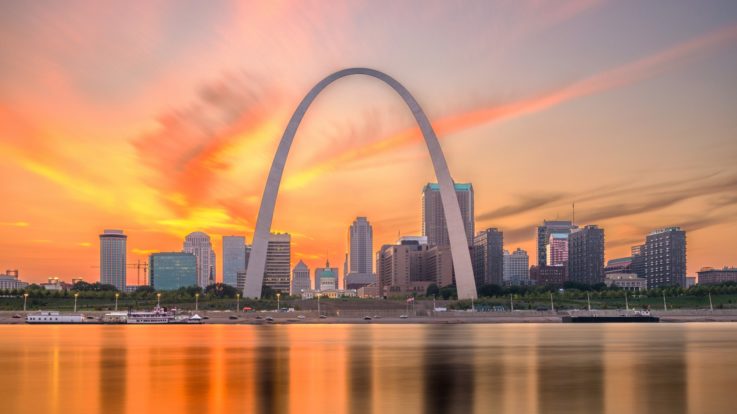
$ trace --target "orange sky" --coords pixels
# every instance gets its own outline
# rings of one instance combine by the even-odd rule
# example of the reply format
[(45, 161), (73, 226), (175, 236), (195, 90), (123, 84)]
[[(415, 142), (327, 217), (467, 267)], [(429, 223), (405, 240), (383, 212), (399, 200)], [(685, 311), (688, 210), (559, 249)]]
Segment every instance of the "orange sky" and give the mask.
[[(40, 281), (50, 276), (97, 280), (99, 233), (106, 228), (122, 228), (128, 235), (129, 261), (144, 260), (150, 252), (179, 250), (186, 233), (204, 230), (214, 238), (220, 271), (221, 235), (244, 234), (250, 241), (267, 170), (288, 117), (309, 88), (328, 73), (349, 66), (369, 66), (389, 73), (410, 89), (433, 121), (456, 182), (473, 182), (476, 192), (477, 229), (493, 226), (504, 230), (507, 249), (526, 248), (534, 262), (534, 226), (544, 219), (567, 218), (575, 201), (577, 222), (605, 227), (608, 259), (624, 255), (652, 229), (677, 224), (688, 230), (688, 274), (704, 266), (737, 265), (737, 146), (735, 142), (737, 95), (737, 7), (730, 1), (632, 3), (597, 1), (467, 2), (462, 7), (444, 2), (349, 2), (328, 7), (321, 2), (218, 3), (214, 5), (165, 1), (138, 5), (62, 2), (0, 5), (0, 150), (4, 156), (0, 168), (0, 269), (19, 269), (23, 280)], [(428, 157), (408, 110), (386, 86), (372, 79), (349, 78), (332, 85), (311, 107), (292, 147), (275, 213), (274, 229), (293, 234), (293, 262), (303, 258), (312, 269), (329, 257), (342, 268), (347, 229), (355, 215), (366, 215), (375, 227), (375, 249), (402, 234), (420, 233), (420, 188), (434, 177)]]

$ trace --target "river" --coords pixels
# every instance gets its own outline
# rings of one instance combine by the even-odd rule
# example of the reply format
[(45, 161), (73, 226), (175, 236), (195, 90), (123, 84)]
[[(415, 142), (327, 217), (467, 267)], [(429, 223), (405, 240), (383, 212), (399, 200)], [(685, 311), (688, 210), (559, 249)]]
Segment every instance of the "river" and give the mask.
[(737, 323), (660, 324), (563, 325), (559, 324), (353, 325), (292, 325), (52, 326), (0, 325), (0, 405), (2, 413), (225, 413), (229, 412), (352, 413), (705, 413), (734, 412), (737, 402)]

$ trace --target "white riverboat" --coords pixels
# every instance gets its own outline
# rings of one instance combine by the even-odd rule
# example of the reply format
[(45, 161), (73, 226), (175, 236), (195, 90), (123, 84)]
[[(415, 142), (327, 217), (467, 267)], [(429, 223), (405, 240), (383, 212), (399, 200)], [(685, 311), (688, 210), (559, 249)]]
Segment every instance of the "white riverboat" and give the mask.
[(170, 310), (157, 306), (151, 312), (141, 311), (132, 311), (128, 313), (126, 323), (129, 324), (165, 324), (174, 323), (176, 320), (176, 310)]
[(31, 324), (81, 324), (86, 322), (84, 315), (64, 315), (57, 311), (42, 311), (35, 314), (31, 314), (26, 317), (26, 323)]

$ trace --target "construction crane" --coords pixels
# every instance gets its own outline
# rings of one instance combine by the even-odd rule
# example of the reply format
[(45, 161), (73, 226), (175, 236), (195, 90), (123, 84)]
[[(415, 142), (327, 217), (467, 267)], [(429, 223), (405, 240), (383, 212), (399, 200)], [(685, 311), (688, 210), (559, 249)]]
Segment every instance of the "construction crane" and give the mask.
[[(137, 286), (141, 286), (140, 282), (141, 270), (143, 270), (144, 274), (144, 284), (147, 284), (148, 262), (146, 261), (141, 262), (138, 258), (135, 263), (130, 263), (126, 264), (126, 267), (131, 268), (135, 268), (137, 271)], [(91, 268), (95, 268), (99, 269), (101, 266), (90, 266)]]

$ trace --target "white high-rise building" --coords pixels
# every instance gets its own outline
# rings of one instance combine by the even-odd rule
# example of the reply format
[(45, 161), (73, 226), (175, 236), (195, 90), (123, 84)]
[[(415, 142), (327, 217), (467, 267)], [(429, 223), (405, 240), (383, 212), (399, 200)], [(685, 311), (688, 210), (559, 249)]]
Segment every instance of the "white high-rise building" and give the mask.
[(123, 291), (126, 287), (126, 269), (127, 265), (126, 260), (126, 252), (127, 237), (122, 230), (104, 230), (103, 234), (99, 235), (100, 241), (100, 283), (113, 285), (119, 290)]
[(202, 232), (193, 232), (185, 237), (183, 252), (195, 254), (197, 265), (197, 286), (204, 288), (211, 284), (215, 283), (216, 266), (215, 259), (215, 254), (212, 248), (210, 237), (206, 234)]
[(525, 283), (529, 281), (529, 258), (527, 252), (519, 248), (518, 248), (511, 254), (506, 250), (503, 251), (503, 278), (506, 283), (515, 284)]
[(223, 283), (237, 288), (237, 273), (242, 273), (246, 271), (246, 240), (244, 236), (223, 236), (222, 241), (222, 263)]

